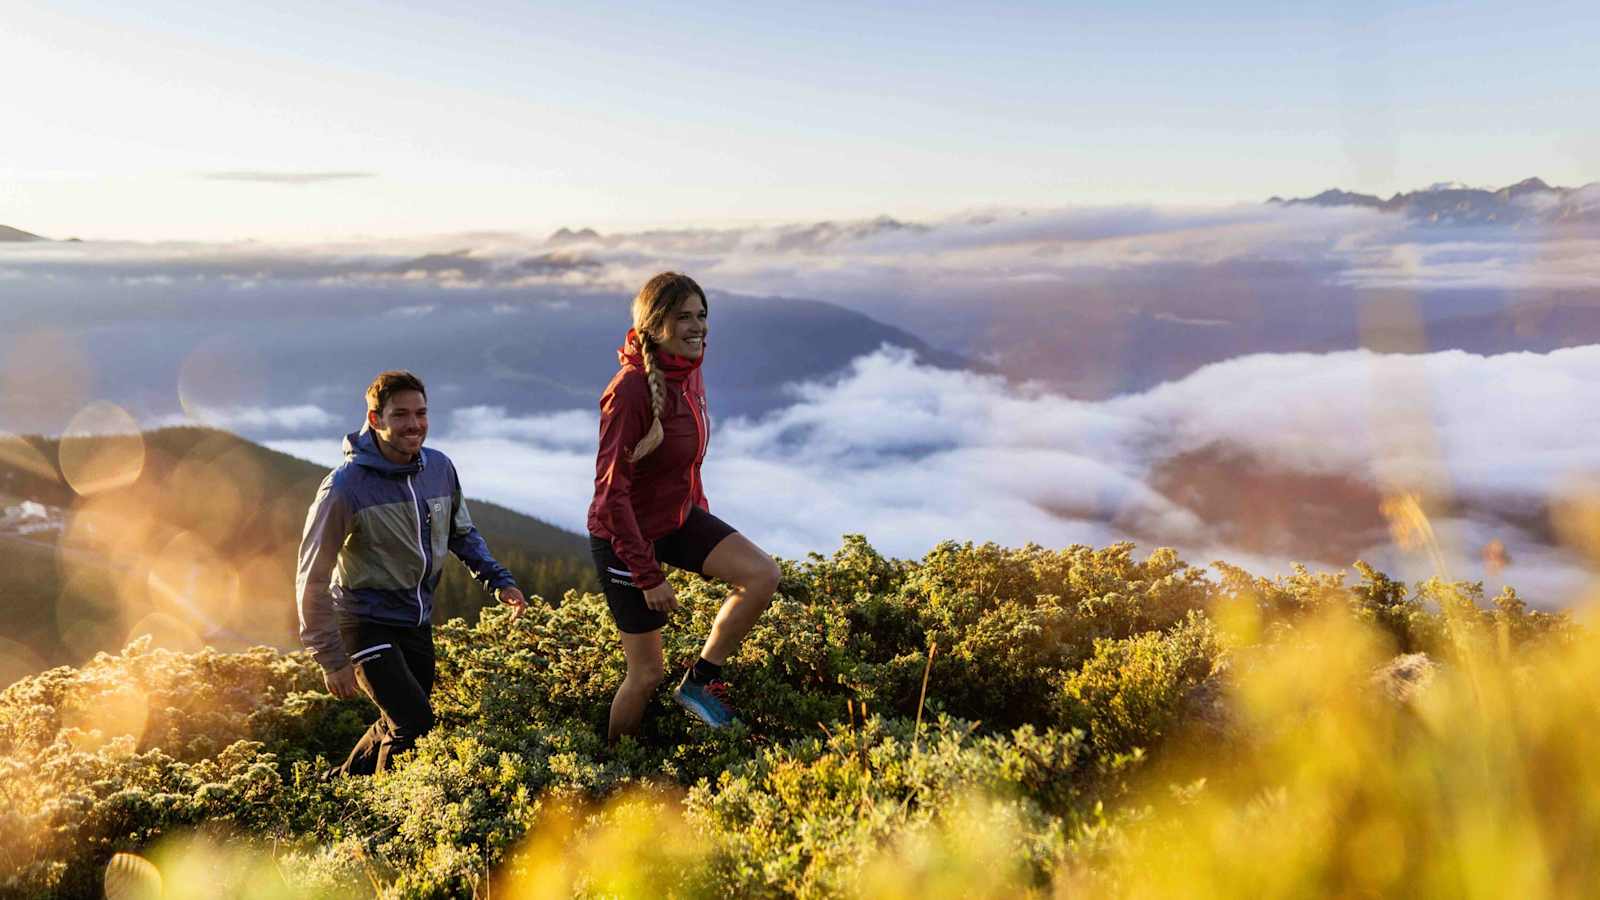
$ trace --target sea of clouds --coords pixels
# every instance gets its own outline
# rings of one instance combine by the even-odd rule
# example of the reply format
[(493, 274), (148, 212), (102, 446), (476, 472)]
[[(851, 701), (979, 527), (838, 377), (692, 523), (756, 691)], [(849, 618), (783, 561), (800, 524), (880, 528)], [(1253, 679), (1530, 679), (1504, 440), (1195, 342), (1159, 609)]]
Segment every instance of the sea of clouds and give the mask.
[[(718, 421), (705, 474), (713, 509), (773, 552), (789, 556), (835, 548), (844, 533), (862, 532), (889, 554), (915, 556), (942, 540), (1101, 544), (1125, 537), (1177, 546), (1198, 563), (1218, 557), (1280, 573), (1290, 560), (1229, 548), (1223, 529), (1162, 492), (1151, 475), (1176, 458), (1214, 446), (1240, 448), (1282, 471), (1348, 477), (1388, 492), (1406, 489), (1482, 502), (1433, 523), (1449, 575), (1517, 585), (1541, 603), (1566, 600), (1590, 577), (1578, 558), (1505, 517), (1482, 512), (1496, 504), (1539, 509), (1594, 472), (1600, 415), (1585, 389), (1600, 377), (1600, 346), (1541, 353), (1384, 355), (1362, 350), (1312, 354), (1248, 352), (1138, 391), (1092, 397), (1011, 378), (925, 367), (904, 352), (884, 351), (858, 359), (835, 379), (793, 386), (792, 402), (759, 418)], [(828, 300), (874, 315), (948, 348), (973, 352), (1017, 341), (1050, 342), (1051, 334), (994, 333), (995, 311), (1014, 304), (1064, 302), (1135, 308), (1149, 296), (1244, 296), (1264, 310), (1326, 290), (1403, 292), (1600, 290), (1600, 234), (1585, 226), (1440, 228), (1368, 210), (1244, 205), (1209, 209), (1126, 208), (972, 212), (927, 224), (892, 220), (536, 237), (495, 232), (302, 245), (85, 243), (19, 244), (0, 251), (0, 286), (19, 315), (40, 316), (27, 298), (94, 284), (134, 293), (183, 288), (212, 315), (232, 304), (250, 310), (262, 287), (292, 285), (295, 314), (323, 305), (320, 288), (359, 285), (395, 289), (391, 312), (426, 323), (487, 288), (496, 313), (559, 299), (562, 291), (627, 293), (662, 267), (688, 271), (715, 291)], [(509, 408), (440, 409), (432, 442), (457, 459), (471, 493), (581, 531), (592, 484), (595, 423), (591, 407), (533, 416)], [(338, 462), (336, 419), (312, 398), (310, 404), (209, 410), (201, 419), (230, 428), (278, 430), (272, 446), (320, 462)], [(1378, 540), (1361, 555), (1408, 578), (1432, 575), (1432, 561)], [(1155, 317), (1204, 330), (1234, 323), (1168, 305)], [(1495, 539), (1509, 547), (1509, 566), (1486, 572), (1479, 549)]]
[[(1151, 472), (1179, 455), (1213, 446), (1247, 448), (1264, 463), (1292, 473), (1345, 475), (1387, 490), (1410, 488), (1460, 497), (1552, 499), (1595, 472), (1594, 437), (1600, 434), (1600, 411), (1581, 388), (1600, 377), (1600, 345), (1539, 354), (1480, 356), (1458, 352), (1400, 356), (1363, 352), (1244, 356), (1148, 391), (1101, 401), (1080, 401), (994, 376), (923, 367), (907, 352), (889, 349), (856, 360), (847, 373), (829, 382), (795, 385), (793, 405), (765, 417), (717, 422), (704, 473), (712, 509), (772, 552), (791, 557), (831, 551), (844, 533), (862, 533), (887, 554), (916, 557), (943, 540), (1100, 545), (1123, 539), (1174, 546), (1198, 564), (1219, 558), (1271, 574), (1287, 572), (1290, 559), (1260, 557), (1225, 545), (1219, 529), (1151, 486)], [(525, 418), (478, 406), (449, 413), (429, 441), (455, 458), (469, 492), (582, 532), (593, 483), (596, 413), (586, 409)], [(1486, 517), (1433, 522), (1448, 576), (1516, 586), (1537, 603), (1568, 601), (1591, 577), (1578, 557), (1544, 544), (1502, 520)], [(1432, 557), (1382, 541), (1361, 556), (1403, 577), (1435, 575)], [(336, 440), (273, 442), (279, 450), (331, 465), (339, 460)], [(1508, 547), (1510, 565), (1486, 574), (1480, 550), (1491, 539)]]

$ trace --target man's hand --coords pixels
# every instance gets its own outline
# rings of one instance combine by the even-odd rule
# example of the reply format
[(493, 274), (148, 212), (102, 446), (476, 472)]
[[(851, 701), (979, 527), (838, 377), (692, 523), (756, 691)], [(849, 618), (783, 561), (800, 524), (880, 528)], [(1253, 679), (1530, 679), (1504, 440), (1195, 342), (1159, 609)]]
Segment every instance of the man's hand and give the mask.
[(527, 604), (526, 599), (518, 587), (509, 586), (499, 589), (495, 594), (500, 602), (513, 608), (510, 622), (514, 623), (526, 609)]
[(663, 612), (670, 612), (678, 609), (678, 603), (675, 592), (670, 583), (665, 582), (655, 587), (643, 590), (645, 601), (650, 609)]
[(324, 675), (327, 688), (337, 699), (355, 699), (359, 694), (354, 667), (347, 663), (344, 667), (336, 671), (325, 671)]

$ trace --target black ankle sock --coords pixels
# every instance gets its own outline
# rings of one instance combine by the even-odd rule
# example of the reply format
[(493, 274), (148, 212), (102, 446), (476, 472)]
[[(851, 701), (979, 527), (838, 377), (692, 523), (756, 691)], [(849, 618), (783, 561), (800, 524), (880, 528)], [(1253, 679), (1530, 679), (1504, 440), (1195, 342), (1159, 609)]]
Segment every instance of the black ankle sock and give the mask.
[(691, 681), (698, 684), (703, 684), (721, 677), (723, 667), (708, 661), (703, 658), (699, 658), (689, 671), (688, 676)]

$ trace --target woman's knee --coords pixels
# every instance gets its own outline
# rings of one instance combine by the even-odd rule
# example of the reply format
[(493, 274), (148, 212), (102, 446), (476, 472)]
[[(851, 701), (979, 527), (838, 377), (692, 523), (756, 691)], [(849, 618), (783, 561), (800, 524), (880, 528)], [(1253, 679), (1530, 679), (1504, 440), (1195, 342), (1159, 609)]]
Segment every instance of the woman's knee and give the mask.
[(761, 603), (764, 608), (768, 605), (777, 589), (781, 575), (779, 568), (773, 560), (768, 558), (763, 560), (764, 564), (755, 566), (743, 583), (744, 591), (751, 599)]
[(627, 667), (622, 691), (634, 690), (644, 692), (654, 689), (665, 677), (664, 657), (661, 644), (659, 631), (640, 634), (623, 633), (621, 637)]

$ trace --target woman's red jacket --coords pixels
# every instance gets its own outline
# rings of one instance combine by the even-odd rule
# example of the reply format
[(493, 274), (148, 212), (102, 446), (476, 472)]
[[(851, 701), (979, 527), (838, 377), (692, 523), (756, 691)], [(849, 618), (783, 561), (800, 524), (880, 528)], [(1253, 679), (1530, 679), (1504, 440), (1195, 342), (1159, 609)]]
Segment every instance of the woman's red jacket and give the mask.
[(618, 352), (620, 368), (601, 396), (599, 437), (594, 496), (588, 512), (588, 529), (593, 535), (610, 541), (616, 554), (628, 567), (638, 588), (649, 589), (665, 581), (651, 543), (683, 526), (693, 505), (709, 511), (700, 476), (710, 430), (700, 358), (688, 359), (657, 350), (655, 358), (668, 386), (662, 410), (663, 441), (654, 451), (635, 463), (628, 456), (651, 427), (652, 417), (649, 381), (631, 330)]

